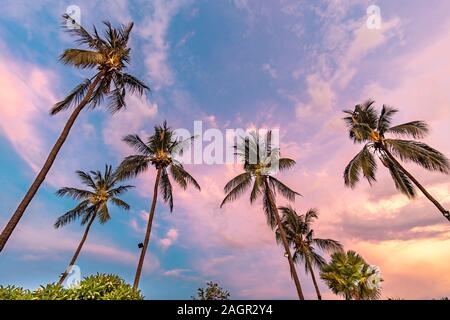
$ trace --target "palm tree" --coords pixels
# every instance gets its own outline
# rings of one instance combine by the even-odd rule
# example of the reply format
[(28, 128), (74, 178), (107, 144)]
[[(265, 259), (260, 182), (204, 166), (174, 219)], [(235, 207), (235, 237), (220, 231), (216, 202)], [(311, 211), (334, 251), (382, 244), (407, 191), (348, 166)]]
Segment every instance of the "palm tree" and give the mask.
[(122, 140), (136, 150), (139, 154), (126, 157), (120, 165), (118, 171), (118, 175), (121, 179), (134, 177), (144, 172), (151, 166), (155, 168), (157, 173), (154, 186), (152, 202), (146, 232), (134, 281), (134, 289), (138, 288), (145, 256), (148, 247), (157, 200), (158, 192), (158, 188), (162, 195), (164, 202), (168, 203), (172, 213), (173, 208), (173, 202), (172, 185), (169, 178), (169, 173), (177, 184), (186, 190), (189, 184), (191, 184), (200, 191), (200, 187), (196, 180), (186, 171), (181, 163), (172, 157), (183, 152), (183, 148), (187, 141), (191, 141), (193, 138), (186, 140), (177, 139), (173, 130), (164, 122), (162, 126), (156, 126), (154, 130), (154, 134), (148, 138), (146, 143), (137, 135), (128, 135)]
[[(322, 300), (321, 294), (317, 283), (314, 271), (314, 267), (321, 268), (326, 262), (324, 258), (316, 251), (316, 247), (322, 251), (328, 253), (338, 252), (343, 250), (343, 246), (337, 241), (330, 239), (322, 239), (314, 237), (314, 231), (312, 228), (312, 222), (318, 218), (318, 211), (315, 209), (310, 209), (304, 214), (298, 215), (296, 211), (290, 206), (285, 207), (280, 207), (279, 209), (283, 214), (282, 221), (282, 225), (286, 233), (287, 240), (294, 248), (294, 253), (293, 258), (294, 262), (302, 261), (305, 266), (305, 272), (311, 274), (312, 280), (319, 300)], [(278, 243), (282, 242), (279, 227), (276, 231), (276, 238)]]
[(77, 171), (76, 173), (83, 184), (87, 186), (87, 190), (69, 187), (65, 187), (58, 190), (56, 194), (61, 197), (67, 196), (79, 201), (78, 205), (74, 208), (58, 218), (53, 227), (60, 228), (80, 218), (81, 218), (81, 225), (87, 225), (84, 234), (67, 269), (60, 277), (59, 284), (62, 284), (76, 261), (85, 242), (92, 224), (96, 218), (102, 225), (110, 220), (108, 205), (110, 203), (125, 210), (129, 210), (130, 206), (118, 197), (134, 186), (127, 185), (118, 185), (117, 175), (113, 171), (111, 166), (106, 165), (104, 173), (97, 171), (92, 171), (89, 173), (81, 171)]
[(279, 157), (279, 149), (272, 146), (272, 134), (269, 130), (264, 139), (255, 132), (250, 133), (248, 137), (243, 138), (243, 143), (235, 145), (236, 154), (240, 157), (243, 162), (244, 173), (240, 174), (231, 180), (225, 185), (224, 189), (226, 196), (221, 204), (221, 208), (227, 203), (235, 200), (249, 189), (253, 183), (249, 201), (252, 203), (261, 195), (263, 199), (263, 207), (268, 223), (272, 229), (278, 226), (288, 259), (291, 273), (295, 283), (299, 299), (304, 300), (302, 289), (295, 267), (286, 234), (282, 225), (275, 198), (277, 191), (290, 201), (295, 201), (295, 195), (300, 195), (291, 189), (276, 178), (272, 176), (274, 165), (278, 165), (278, 170), (283, 171), (291, 168), (295, 165), (295, 161), (291, 159)]
[(371, 100), (361, 105), (357, 105), (354, 110), (343, 111), (348, 115), (344, 119), (350, 131), (350, 137), (356, 143), (365, 143), (363, 148), (348, 164), (344, 172), (345, 185), (352, 188), (356, 185), (360, 178), (361, 171), (370, 184), (376, 180), (375, 175), (377, 167), (375, 155), (380, 159), (382, 163), (389, 171), (397, 189), (410, 198), (414, 198), (416, 194), (415, 186), (439, 209), (446, 219), (450, 221), (449, 211), (444, 208), (400, 163), (396, 157), (405, 162), (412, 162), (428, 170), (448, 174), (450, 170), (449, 161), (445, 155), (422, 142), (386, 137), (387, 133), (399, 137), (411, 137), (415, 139), (423, 138), (429, 131), (428, 125), (422, 121), (413, 121), (395, 126), (391, 125), (392, 118), (399, 110), (383, 105), (380, 115), (375, 109)]
[(371, 266), (358, 254), (352, 250), (347, 252), (335, 252), (331, 257), (331, 262), (323, 266), (320, 276), (327, 284), (334, 294), (343, 296), (347, 300), (375, 300), (380, 298), (381, 294), (380, 282), (382, 281), (380, 273), (377, 267)]
[(130, 33), (133, 27), (133, 22), (114, 29), (109, 22), (104, 22), (106, 29), (104, 39), (99, 35), (95, 27), (92, 34), (79, 25), (69, 15), (63, 15), (64, 19), (73, 25), (67, 31), (76, 37), (75, 42), (79, 45), (84, 45), (88, 49), (66, 49), (59, 59), (65, 64), (84, 69), (96, 68), (96, 73), (91, 79), (87, 79), (76, 87), (61, 101), (55, 104), (49, 114), (55, 115), (62, 111), (73, 109), (72, 113), (59, 137), (34, 181), (7, 224), (0, 236), (0, 252), (1, 252), (34, 196), (45, 179), (80, 112), (87, 107), (94, 108), (101, 104), (106, 98), (108, 108), (113, 114), (126, 106), (125, 98), (127, 90), (132, 94), (136, 93), (142, 95), (144, 91), (149, 89), (144, 83), (126, 72), (127, 65), (130, 61), (130, 55), (131, 49), (127, 47)]

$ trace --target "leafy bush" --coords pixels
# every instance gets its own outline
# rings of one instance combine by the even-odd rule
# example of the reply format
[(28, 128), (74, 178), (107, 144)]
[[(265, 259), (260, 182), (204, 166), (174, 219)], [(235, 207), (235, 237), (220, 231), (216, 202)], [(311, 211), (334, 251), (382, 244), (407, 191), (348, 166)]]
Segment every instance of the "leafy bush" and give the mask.
[(32, 291), (13, 286), (0, 287), (0, 300), (144, 300), (140, 292), (135, 290), (121, 278), (116, 275), (96, 274), (98, 275), (89, 276), (83, 279), (77, 287), (67, 289), (57, 284), (49, 284), (41, 287), (34, 291)]
[(193, 301), (194, 300), (229, 300), (230, 296), (230, 295), (229, 291), (225, 290), (218, 285), (218, 284), (211, 281), (207, 283), (207, 287), (205, 288), (199, 288), (197, 291), (197, 296), (192, 296)]
[(9, 285), (5, 287), (4, 286), (0, 286), (0, 300), (31, 300), (33, 297), (32, 291), (17, 287), (10, 285)]

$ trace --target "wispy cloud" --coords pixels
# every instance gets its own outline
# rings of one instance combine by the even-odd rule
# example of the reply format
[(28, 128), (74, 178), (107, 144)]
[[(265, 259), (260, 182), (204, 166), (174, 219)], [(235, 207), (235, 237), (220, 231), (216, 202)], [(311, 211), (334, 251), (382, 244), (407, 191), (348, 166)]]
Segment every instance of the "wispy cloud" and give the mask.
[(146, 18), (142, 25), (139, 28), (139, 33), (145, 44), (144, 46), (145, 62), (154, 90), (158, 90), (163, 87), (172, 85), (176, 79), (168, 60), (170, 45), (167, 35), (172, 19), (178, 12), (182, 6), (189, 2), (186, 0), (171, 0), (167, 1), (161, 0), (152, 1), (150, 8), (147, 8), (152, 12), (150, 16)]

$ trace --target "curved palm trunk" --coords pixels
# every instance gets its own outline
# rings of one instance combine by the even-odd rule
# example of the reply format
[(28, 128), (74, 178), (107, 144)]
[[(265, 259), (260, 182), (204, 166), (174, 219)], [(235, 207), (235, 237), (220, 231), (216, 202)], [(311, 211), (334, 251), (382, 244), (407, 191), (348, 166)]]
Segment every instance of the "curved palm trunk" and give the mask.
[(72, 113), (58, 139), (52, 149), (42, 168), (14, 213), (2, 232), (0, 236), (0, 252), (2, 251), (12, 233), (19, 222), (29, 204), (35, 195), (42, 183), (45, 179), (57, 156), (62, 146), (66, 140), (75, 121), (80, 113), (92, 97), (95, 88), (98, 84), (102, 77), (102, 74), (98, 74), (92, 84), (91, 84), (85, 97), (75, 109)]
[(137, 290), (138, 288), (144, 262), (145, 256), (149, 242), (151, 233), (152, 225), (153, 220), (156, 206), (158, 193), (158, 188), (162, 169), (158, 169), (154, 187), (154, 191), (151, 208), (150, 210), (146, 233), (138, 264), (134, 281), (133, 288)]
[(401, 165), (389, 151), (386, 147), (383, 147), (383, 150), (387, 155), (395, 164), (395, 165), (399, 167), (403, 172), (422, 192), (441, 212), (445, 218), (449, 221), (450, 221), (450, 214), (448, 210), (447, 210), (433, 197), (431, 195), (405, 168)]
[(270, 203), (273, 209), (276, 214), (275, 215), (277, 223), (285, 250), (287, 254), (291, 273), (293, 279), (296, 287), (299, 300), (304, 300), (304, 298), (301, 286), (295, 267), (290, 249), (285, 231), (282, 225), (280, 215), (279, 217), (278, 209), (275, 202), (274, 196), (266, 180), (264, 180), (265, 186), (268, 193)]
[(68, 267), (61, 276), (59, 281), (58, 282), (59, 285), (62, 285), (68, 274), (71, 268), (75, 263), (87, 238), (90, 228), (95, 219), (96, 215), (96, 213), (94, 213), (88, 224), (86, 228), (83, 236), (72, 259)]
[(318, 284), (316, 280), (315, 274), (312, 266), (311, 263), (308, 263), (308, 267), (311, 274), (312, 280), (317, 294), (318, 300), (322, 300), (322, 297), (319, 289)]

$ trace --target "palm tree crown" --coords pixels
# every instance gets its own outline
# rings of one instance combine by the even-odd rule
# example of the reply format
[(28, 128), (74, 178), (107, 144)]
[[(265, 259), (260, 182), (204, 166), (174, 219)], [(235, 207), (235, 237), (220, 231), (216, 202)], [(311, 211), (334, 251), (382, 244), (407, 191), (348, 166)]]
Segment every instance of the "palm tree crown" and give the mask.
[[(318, 211), (315, 209), (310, 209), (304, 214), (298, 215), (296, 211), (290, 206), (279, 208), (283, 215), (282, 220), (282, 224), (286, 232), (287, 237), (290, 243), (295, 249), (293, 257), (295, 262), (301, 261), (304, 263), (306, 273), (310, 272), (311, 267), (316, 267), (320, 269), (326, 262), (324, 258), (315, 250), (317, 248), (326, 253), (331, 253), (344, 250), (342, 244), (336, 240), (316, 238), (312, 226), (313, 221), (318, 218)], [(276, 233), (277, 242), (281, 243), (281, 237), (278, 229), (277, 228)]]
[(129, 210), (130, 206), (118, 197), (134, 186), (128, 185), (117, 185), (119, 181), (111, 166), (106, 165), (104, 173), (97, 171), (86, 172), (80, 171), (76, 172), (81, 182), (89, 188), (87, 190), (69, 187), (65, 187), (58, 190), (56, 194), (61, 197), (66, 196), (76, 200), (80, 201), (76, 207), (58, 218), (55, 224), (55, 228), (59, 228), (81, 217), (81, 224), (83, 225), (96, 215), (100, 223), (104, 224), (110, 220), (110, 216), (108, 206), (108, 202), (125, 210)]
[(197, 190), (201, 189), (196, 180), (186, 171), (181, 163), (173, 157), (182, 152), (187, 141), (194, 139), (183, 140), (177, 139), (173, 130), (167, 126), (165, 121), (162, 126), (155, 126), (154, 134), (148, 138), (145, 143), (138, 135), (127, 135), (123, 140), (130, 146), (136, 150), (139, 154), (126, 157), (118, 168), (118, 175), (121, 179), (134, 177), (146, 171), (150, 165), (161, 171), (161, 178), (159, 184), (159, 188), (165, 202), (168, 202), (171, 212), (173, 209), (173, 202), (172, 185), (169, 178), (169, 173), (175, 182), (185, 190), (186, 190), (189, 184), (193, 185)]
[(378, 268), (369, 265), (360, 255), (353, 251), (346, 252), (337, 252), (332, 254), (330, 263), (324, 265), (320, 274), (321, 279), (325, 281), (334, 294), (342, 295), (347, 300), (355, 299), (356, 300), (375, 300), (380, 298), (381, 292), (380, 282), (382, 281)]
[(221, 207), (227, 203), (235, 200), (248, 190), (252, 185), (250, 196), (250, 202), (253, 203), (261, 196), (263, 197), (263, 207), (267, 218), (267, 222), (273, 229), (276, 225), (275, 211), (270, 202), (269, 195), (269, 188), (275, 196), (277, 191), (289, 201), (294, 201), (296, 195), (301, 195), (294, 191), (272, 175), (274, 165), (277, 165), (280, 172), (292, 168), (295, 164), (294, 160), (287, 158), (280, 158), (279, 149), (272, 146), (270, 130), (265, 137), (261, 137), (258, 133), (252, 132), (246, 137), (241, 137), (242, 142), (235, 145), (235, 154), (242, 160), (244, 172), (232, 179), (225, 185), (224, 189), (226, 196), (222, 202)]
[(408, 140), (386, 137), (387, 133), (399, 137), (410, 137), (417, 139), (425, 137), (429, 131), (427, 124), (422, 121), (414, 121), (394, 126), (391, 125), (392, 118), (399, 110), (383, 105), (380, 115), (375, 109), (372, 100), (361, 105), (357, 105), (354, 110), (343, 111), (348, 115), (344, 119), (349, 129), (350, 138), (356, 143), (365, 143), (363, 148), (350, 162), (344, 170), (344, 180), (346, 185), (353, 188), (360, 179), (360, 172), (371, 183), (376, 180), (375, 176), (377, 165), (375, 158), (375, 154), (388, 169), (398, 190), (411, 198), (416, 197), (416, 190), (410, 177), (399, 166), (391, 155), (399, 157), (403, 161), (411, 161), (430, 171), (437, 171), (448, 174), (450, 169), (449, 161), (443, 154), (424, 143), (413, 140)]
[(133, 27), (133, 23), (122, 25), (118, 28), (113, 28), (110, 22), (104, 22), (105, 28), (105, 33), (104, 37), (100, 36), (96, 28), (90, 33), (69, 16), (64, 14), (65, 26), (67, 21), (71, 21), (72, 27), (66, 30), (76, 37), (76, 44), (88, 47), (85, 49), (74, 48), (65, 50), (59, 59), (65, 64), (84, 69), (92, 68), (96, 68), (98, 72), (91, 79), (87, 79), (76, 87), (66, 98), (56, 104), (51, 110), (51, 116), (59, 112), (78, 105), (86, 95), (92, 83), (92, 79), (99, 77), (100, 78), (87, 104), (94, 108), (100, 104), (106, 98), (108, 101), (108, 109), (114, 113), (126, 107), (125, 97), (128, 90), (131, 94), (137, 93), (141, 96), (145, 90), (150, 90), (145, 84), (130, 74), (126, 73), (127, 65), (130, 61), (130, 54), (131, 50), (128, 46), (129, 36)]

